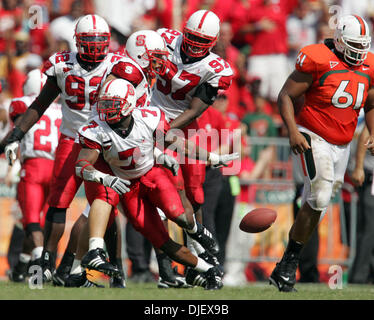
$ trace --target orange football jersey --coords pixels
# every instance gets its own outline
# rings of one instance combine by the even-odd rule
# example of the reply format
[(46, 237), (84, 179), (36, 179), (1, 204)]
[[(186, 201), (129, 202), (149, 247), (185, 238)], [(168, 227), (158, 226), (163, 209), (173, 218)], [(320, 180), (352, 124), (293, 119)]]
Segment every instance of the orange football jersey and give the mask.
[(374, 55), (369, 53), (363, 65), (355, 67), (349, 65), (337, 57), (337, 55), (324, 44), (315, 44), (304, 47), (299, 54), (296, 63), (296, 69), (301, 72), (312, 74), (313, 78), (313, 82), (311, 86), (305, 94), (305, 100), (304, 105), (296, 118), (296, 122), (300, 125), (314, 132), (332, 144), (341, 145), (349, 143), (352, 139), (356, 127), (358, 115), (360, 110), (364, 105), (369, 89), (373, 85), (374, 69)]

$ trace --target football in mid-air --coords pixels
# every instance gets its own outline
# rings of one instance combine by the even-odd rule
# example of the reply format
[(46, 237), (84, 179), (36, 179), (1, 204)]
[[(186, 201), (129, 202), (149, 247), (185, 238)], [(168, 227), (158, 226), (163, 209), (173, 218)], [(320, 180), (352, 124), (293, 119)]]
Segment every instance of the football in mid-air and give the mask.
[(256, 233), (264, 231), (268, 229), (275, 221), (277, 217), (277, 213), (273, 209), (267, 208), (256, 208), (248, 213), (243, 217), (239, 226), (242, 231), (250, 233)]

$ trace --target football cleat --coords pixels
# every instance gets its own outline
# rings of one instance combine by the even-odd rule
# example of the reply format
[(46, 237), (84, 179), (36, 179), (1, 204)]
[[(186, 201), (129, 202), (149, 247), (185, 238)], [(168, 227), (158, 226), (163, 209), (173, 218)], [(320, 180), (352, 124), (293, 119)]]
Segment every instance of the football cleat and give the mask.
[(70, 273), (71, 268), (71, 264), (61, 265), (60, 263), (60, 265), (53, 274), (52, 277), (52, 281), (55, 286), (64, 286), (64, 284), (66, 280)]
[(111, 277), (109, 282), (110, 284), (110, 288), (126, 288), (125, 276), (123, 271), (121, 267), (120, 271), (120, 275), (116, 275)]
[(55, 254), (49, 251), (43, 251), (40, 264), (42, 268), (43, 274), (43, 283), (52, 281), (52, 278), (55, 267)]
[(103, 273), (112, 277), (113, 276), (120, 276), (120, 270), (115, 266), (108, 262), (107, 259), (105, 252), (102, 248), (97, 248), (87, 252), (85, 256), (82, 258), (81, 265), (84, 268), (95, 270)]
[(10, 281), (15, 282), (25, 282), (25, 281), (27, 274), (26, 270), (27, 268), (28, 263), (26, 263), (18, 262), (18, 263), (14, 268), (14, 269), (9, 271), (8, 276)]
[(188, 232), (188, 235), (193, 239), (197, 241), (206, 250), (213, 255), (216, 255), (219, 251), (218, 245), (210, 231), (198, 222), (196, 220), (197, 228), (197, 232), (193, 234)]
[(222, 288), (223, 286), (222, 280), (221, 275), (220, 277), (221, 271), (217, 268), (219, 267), (212, 267), (206, 272), (205, 273), (206, 279), (205, 290), (218, 290)]
[(190, 267), (187, 267), (186, 271), (186, 275), (185, 277), (187, 284), (189, 284), (191, 286), (200, 286), (205, 288), (206, 284), (206, 276), (203, 274)]
[(294, 288), (296, 281), (296, 271), (298, 263), (298, 259), (291, 255), (287, 256), (285, 255), (279, 263), (277, 263), (275, 268), (271, 274), (269, 278), (269, 283), (277, 287), (280, 292), (294, 292), (298, 291)]
[(64, 286), (65, 287), (73, 287), (77, 288), (84, 287), (88, 288), (89, 287), (93, 287), (104, 288), (104, 286), (102, 285), (97, 284), (87, 279), (87, 276), (86, 271), (81, 272), (83, 273), (75, 274), (70, 274), (65, 281)]
[(159, 276), (158, 284), (158, 288), (191, 288), (192, 286), (188, 284), (187, 283), (185, 277), (184, 277), (177, 272), (177, 267), (172, 268), (172, 277), (168, 276), (167, 280)]
[(223, 277), (224, 273), (222, 269), (222, 267), (219, 262), (216, 256), (213, 255), (206, 251), (202, 253), (197, 256), (201, 258), (210, 264), (214, 266), (218, 267), (218, 271), (220, 271), (220, 276)]

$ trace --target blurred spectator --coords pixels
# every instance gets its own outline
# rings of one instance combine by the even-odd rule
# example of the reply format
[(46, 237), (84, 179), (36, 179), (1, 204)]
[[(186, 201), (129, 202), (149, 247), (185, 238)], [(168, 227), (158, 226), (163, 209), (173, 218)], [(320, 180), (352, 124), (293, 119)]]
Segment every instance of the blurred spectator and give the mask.
[[(0, 54), (3, 54), (5, 52), (7, 44), (7, 40), (11, 35), (13, 33), (21, 30), (22, 22), (22, 18), (23, 12), (22, 7), (18, 5), (18, 0), (2, 0), (0, 3)], [(10, 47), (14, 43), (9, 43)]]
[(229, 63), (233, 71), (234, 75), (232, 83), (228, 90), (225, 91), (225, 94), (228, 98), (228, 108), (225, 112), (236, 115), (240, 119), (243, 115), (249, 111), (246, 104), (241, 104), (241, 96), (242, 90), (247, 90), (245, 86), (247, 81), (246, 66), (246, 57), (235, 47), (231, 43), (233, 36), (232, 28), (229, 22), (225, 22), (221, 24), (220, 31), (220, 35), (216, 44), (212, 51), (221, 57)]
[(316, 11), (312, 11), (310, 2), (302, 0), (299, 0), (299, 5), (294, 11), (292, 15), (288, 18), (287, 23), (288, 42), (289, 50), (288, 57), (290, 70), (292, 69), (296, 60), (299, 50), (303, 47), (307, 45), (316, 43), (317, 37), (317, 26), (320, 17), (320, 13)]
[(71, 3), (70, 12), (66, 15), (64, 15), (53, 20), (50, 25), (50, 31), (53, 37), (59, 42), (61, 41), (69, 43), (69, 51), (77, 51), (74, 36), (75, 27), (77, 19), (81, 16), (84, 15), (84, 11), (83, 4), (81, 0), (76, 0)]
[[(56, 51), (56, 39), (52, 35), (49, 28), (49, 17), (48, 8), (46, 4), (46, 0), (24, 0), (24, 17), (23, 26), (24, 30), (28, 32), (30, 37), (30, 51), (38, 55), (42, 56), (43, 60), (47, 59), (50, 55)], [(40, 9), (42, 13), (35, 12), (32, 7), (37, 5), (38, 10)], [(37, 21), (31, 14), (41, 14)]]
[(31, 53), (30, 53), (29, 49), (30, 41), (29, 35), (23, 31), (19, 31), (14, 34), (8, 39), (8, 43), (12, 43), (14, 41), (15, 45), (13, 50), (8, 46), (6, 51), (6, 55), (0, 56), (0, 77), (3, 81), (7, 81), (8, 89), (12, 97), (19, 97), (23, 95), (22, 88), (23, 83), (26, 77), (25, 73), (26, 67), (26, 63), (27, 59)]
[[(253, 113), (246, 114), (242, 121), (247, 127), (247, 134), (251, 137), (277, 137), (277, 129), (274, 122), (272, 118), (269, 114), (269, 110), (272, 110), (268, 102), (262, 96), (258, 94), (259, 90), (260, 83), (261, 83), (260, 79), (257, 79), (252, 82), (251, 89), (253, 96), (255, 109)], [(260, 151), (265, 148), (274, 148), (271, 146), (266, 147), (260, 145), (256, 145), (252, 147), (251, 157), (255, 162), (258, 159)]]
[(365, 284), (373, 281), (373, 267), (372, 263), (373, 259), (374, 241), (374, 218), (373, 214), (374, 208), (373, 182), (374, 162), (374, 157), (368, 153), (365, 144), (369, 136), (369, 133), (365, 125), (357, 142), (357, 150), (355, 156), (355, 167), (352, 173), (351, 178), (353, 182), (358, 188), (357, 225), (357, 234), (356, 253), (352, 268), (351, 268), (348, 279), (350, 283), (356, 283)]
[(286, 21), (288, 16), (297, 5), (297, 0), (251, 0), (249, 10), (248, 8), (245, 23), (238, 29), (239, 33), (245, 37), (250, 36), (247, 40), (251, 46), (250, 54), (248, 60), (248, 73), (261, 78), (260, 94), (275, 104), (279, 92), (283, 84), (289, 73), (287, 61), (287, 55), (288, 51)]
[(125, 36), (129, 36), (133, 32), (137, 30), (144, 29), (153, 29), (151, 25), (147, 25), (145, 19), (143, 19), (143, 15), (149, 10), (154, 7), (154, 0), (124, 0), (120, 1), (116, 0), (95, 0), (94, 2), (97, 14), (103, 17), (108, 23), (112, 27)]

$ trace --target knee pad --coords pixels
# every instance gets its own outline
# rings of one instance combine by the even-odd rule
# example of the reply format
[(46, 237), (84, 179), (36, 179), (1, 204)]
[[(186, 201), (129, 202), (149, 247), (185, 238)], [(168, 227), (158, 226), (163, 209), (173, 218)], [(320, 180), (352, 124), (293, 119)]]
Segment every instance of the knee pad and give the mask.
[(316, 183), (312, 186), (312, 190), (317, 187), (319, 189), (313, 192), (313, 190), (312, 192), (312, 196), (307, 199), (308, 204), (312, 207), (311, 208), (317, 211), (325, 211), (327, 208), (329, 204), (331, 199), (333, 186), (332, 182), (328, 181), (318, 181), (320, 182)]
[(65, 224), (66, 220), (66, 213), (67, 209), (65, 208), (56, 208), (50, 207), (47, 212), (46, 216), (46, 220), (47, 220), (52, 223), (58, 223)]
[(42, 232), (42, 231), (41, 227), (39, 223), (29, 223), (28, 225), (27, 223), (25, 230), (27, 238), (28, 237), (30, 236), (32, 232), (34, 232), (38, 231)]

